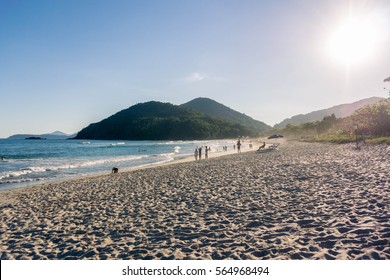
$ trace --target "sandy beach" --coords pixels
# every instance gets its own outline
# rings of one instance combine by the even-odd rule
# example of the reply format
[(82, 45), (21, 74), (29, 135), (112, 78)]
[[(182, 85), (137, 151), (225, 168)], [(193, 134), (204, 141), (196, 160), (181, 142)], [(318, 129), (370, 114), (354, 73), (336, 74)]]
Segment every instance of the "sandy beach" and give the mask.
[(290, 142), (283, 142), (274, 152), (264, 153), (248, 152), (217, 157), (195, 162), (191, 161), (175, 164), (36, 186), (0, 192), (0, 259), (6, 259), (330, 259), (390, 259), (390, 147), (385, 145), (364, 145), (361, 150), (355, 150), (353, 144), (340, 145)]

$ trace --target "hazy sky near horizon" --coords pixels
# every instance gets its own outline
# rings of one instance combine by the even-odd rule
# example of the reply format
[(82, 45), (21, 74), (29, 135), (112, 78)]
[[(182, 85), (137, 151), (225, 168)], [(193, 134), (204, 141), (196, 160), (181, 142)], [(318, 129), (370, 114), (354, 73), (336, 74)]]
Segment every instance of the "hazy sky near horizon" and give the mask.
[(390, 75), (390, 0), (279, 0), (271, 1), (249, 0), (137, 0), (33, 0), (0, 0), (0, 138), (19, 133), (41, 134), (58, 130), (73, 134), (92, 122), (96, 122), (134, 104), (153, 100), (181, 104), (198, 97), (208, 97), (229, 107), (271, 125), (294, 115), (374, 96), (388, 97), (383, 80)]

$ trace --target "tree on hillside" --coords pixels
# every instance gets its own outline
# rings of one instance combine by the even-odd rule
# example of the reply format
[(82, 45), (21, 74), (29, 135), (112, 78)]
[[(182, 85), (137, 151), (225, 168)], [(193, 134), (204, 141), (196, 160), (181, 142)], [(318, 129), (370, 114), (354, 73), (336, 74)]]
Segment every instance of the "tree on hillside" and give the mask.
[[(352, 115), (352, 119), (354, 123), (359, 125), (359, 129), (361, 133), (368, 134), (374, 136), (390, 136), (390, 98), (386, 99), (374, 104), (365, 106), (359, 109)], [(384, 82), (390, 82), (390, 77), (384, 78)]]
[(370, 135), (375, 136), (390, 136), (390, 99), (386, 99), (375, 104), (365, 106), (357, 110), (352, 116), (354, 122), (359, 125), (359, 129), (361, 133)]
[(325, 116), (322, 121), (318, 124), (317, 128), (317, 132), (319, 133), (323, 133), (327, 131), (337, 122), (337, 118), (336, 118), (335, 114), (333, 114), (329, 116)]
[[(389, 77), (385, 79), (384, 78), (384, 82), (390, 82), (390, 77)], [(390, 88), (389, 90), (389, 95), (390, 93)], [(385, 89), (387, 90), (386, 86)]]

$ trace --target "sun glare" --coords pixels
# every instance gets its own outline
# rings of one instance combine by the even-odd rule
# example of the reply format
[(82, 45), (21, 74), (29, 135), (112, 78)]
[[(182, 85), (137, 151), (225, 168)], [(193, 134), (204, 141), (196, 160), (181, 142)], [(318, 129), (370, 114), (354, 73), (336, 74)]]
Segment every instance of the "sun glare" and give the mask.
[(328, 51), (332, 58), (338, 62), (349, 65), (361, 63), (370, 59), (375, 53), (376, 47), (378, 44), (380, 32), (378, 24), (377, 26), (374, 20), (362, 20), (350, 18), (342, 24), (338, 26), (330, 38), (328, 44)]

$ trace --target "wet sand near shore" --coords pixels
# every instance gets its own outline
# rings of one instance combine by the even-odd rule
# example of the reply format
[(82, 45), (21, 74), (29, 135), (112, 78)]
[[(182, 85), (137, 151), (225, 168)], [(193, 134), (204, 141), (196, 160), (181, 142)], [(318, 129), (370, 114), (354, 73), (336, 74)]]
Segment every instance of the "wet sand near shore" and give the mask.
[(249, 152), (144, 169), (5, 191), (0, 192), (0, 259), (390, 259), (390, 176), (390, 148), (385, 145), (366, 145), (355, 151), (352, 144), (341, 145), (289, 142), (284, 142), (275, 151), (267, 153)]

